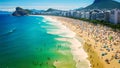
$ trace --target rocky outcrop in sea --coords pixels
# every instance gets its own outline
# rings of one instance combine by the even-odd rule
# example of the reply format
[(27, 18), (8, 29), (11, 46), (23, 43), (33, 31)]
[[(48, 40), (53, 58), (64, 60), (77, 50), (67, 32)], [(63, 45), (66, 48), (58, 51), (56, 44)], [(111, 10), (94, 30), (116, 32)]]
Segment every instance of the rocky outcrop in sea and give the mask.
[(29, 10), (21, 8), (22, 7), (16, 7), (16, 11), (11, 14), (14, 16), (24, 16), (29, 15)]

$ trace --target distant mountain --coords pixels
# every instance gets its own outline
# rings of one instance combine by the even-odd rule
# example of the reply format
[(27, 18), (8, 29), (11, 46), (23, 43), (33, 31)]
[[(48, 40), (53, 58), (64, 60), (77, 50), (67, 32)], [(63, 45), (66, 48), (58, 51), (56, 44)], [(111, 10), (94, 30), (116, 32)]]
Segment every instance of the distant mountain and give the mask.
[(78, 11), (83, 9), (83, 7), (79, 8), (73, 10), (78, 10)]
[(116, 8), (120, 9), (120, 3), (116, 1), (110, 0), (96, 0), (93, 2), (94, 3), (90, 5), (83, 9), (112, 9)]
[(61, 11), (61, 10), (50, 8), (47, 10), (46, 11), (46, 12), (57, 11)]
[(14, 14), (11, 15), (16, 16), (24, 16), (29, 14), (31, 12), (27, 9), (24, 9), (20, 7), (16, 7), (16, 11), (12, 13)]
[(32, 12), (44, 12), (46, 10), (42, 10), (34, 9), (29, 10)]

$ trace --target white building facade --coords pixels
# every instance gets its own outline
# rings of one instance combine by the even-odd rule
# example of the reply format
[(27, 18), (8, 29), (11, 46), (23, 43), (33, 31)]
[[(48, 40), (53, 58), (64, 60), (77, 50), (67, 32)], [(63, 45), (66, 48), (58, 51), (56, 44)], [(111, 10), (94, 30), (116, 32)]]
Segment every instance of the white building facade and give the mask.
[(118, 24), (120, 21), (120, 10), (116, 9), (115, 9), (111, 11), (110, 16), (110, 20), (109, 21), (115, 24)]

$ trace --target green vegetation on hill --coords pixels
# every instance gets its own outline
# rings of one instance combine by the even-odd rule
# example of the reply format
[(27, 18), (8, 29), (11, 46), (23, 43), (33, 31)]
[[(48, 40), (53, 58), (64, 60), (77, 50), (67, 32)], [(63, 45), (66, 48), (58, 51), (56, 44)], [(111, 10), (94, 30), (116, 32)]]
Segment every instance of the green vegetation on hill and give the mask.
[(109, 27), (115, 30), (120, 30), (120, 24), (114, 24), (110, 22), (108, 22), (101, 20), (103, 21), (96, 20), (92, 20), (84, 18), (80, 18), (68, 17), (71, 18), (78, 19), (84, 21), (86, 21), (95, 25), (99, 24), (105, 26)]
[(14, 14), (11, 15), (16, 16), (24, 16), (30, 14), (30, 11), (26, 9), (24, 9), (20, 7), (16, 7), (16, 11), (12, 13)]
[(79, 19), (85, 21), (92, 23), (96, 25), (98, 24), (102, 24), (100, 25), (111, 27), (111, 28), (116, 30), (116, 29), (120, 30), (120, 24), (115, 24), (108, 22), (101, 20), (103, 21), (95, 20), (91, 20), (83, 18)]
[(95, 8), (100, 9), (112, 9), (116, 8), (120, 9), (120, 3), (113, 0), (96, 0), (93, 2), (94, 3), (90, 5), (85, 8), (86, 9), (97, 9)]

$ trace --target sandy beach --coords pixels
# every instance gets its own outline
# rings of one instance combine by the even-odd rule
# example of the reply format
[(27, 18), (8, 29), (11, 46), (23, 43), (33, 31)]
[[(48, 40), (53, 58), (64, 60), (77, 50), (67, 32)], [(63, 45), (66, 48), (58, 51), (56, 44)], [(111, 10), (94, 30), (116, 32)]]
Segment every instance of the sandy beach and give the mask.
[[(92, 24), (87, 22), (74, 19), (62, 17), (52, 16), (43, 16), (45, 17), (56, 22), (60, 22), (61, 23), (71, 30), (76, 33), (77, 36), (82, 38), (83, 40), (84, 38), (84, 42), (82, 42), (83, 47), (86, 52), (87, 52), (88, 56), (88, 58), (91, 64), (90, 67), (95, 68), (116, 68), (120, 67), (120, 32), (119, 30), (115, 31), (108, 27), (99, 25)], [(83, 58), (86, 58), (87, 57), (87, 55), (80, 51), (82, 50), (79, 49), (81, 45), (81, 43), (77, 43), (79, 42), (75, 39), (74, 38), (74, 43), (71, 43), (77, 46), (71, 46), (71, 52), (73, 55), (74, 59), (76, 62), (76, 67), (79, 68), (80, 68), (79, 60), (79, 56), (86, 56), (86, 57)]]

